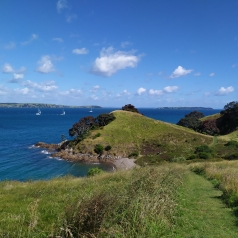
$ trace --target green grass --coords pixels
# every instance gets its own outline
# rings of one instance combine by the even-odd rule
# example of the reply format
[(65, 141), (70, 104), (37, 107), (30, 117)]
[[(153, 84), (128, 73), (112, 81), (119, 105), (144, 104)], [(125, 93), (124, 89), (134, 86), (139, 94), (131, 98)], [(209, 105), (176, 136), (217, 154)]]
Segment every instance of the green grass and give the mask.
[(128, 171), (121, 171), (114, 173), (105, 173), (89, 178), (79, 178), (67, 177), (59, 178), (48, 181), (23, 182), (6, 181), (0, 183), (0, 237), (85, 237), (203, 237), (236, 237), (237, 231), (235, 224), (235, 219), (230, 210), (224, 206), (218, 198), (221, 194), (218, 190), (213, 189), (212, 184), (202, 177), (190, 172), (187, 166), (174, 163), (168, 163), (158, 166), (138, 168)]
[[(109, 154), (114, 155), (118, 155), (126, 157), (133, 152), (137, 152), (141, 155), (158, 155), (158, 158), (169, 159), (176, 157), (185, 157), (191, 153), (198, 146), (202, 144), (211, 144), (213, 140), (213, 137), (197, 133), (187, 128), (149, 118), (139, 114), (125, 111), (113, 111), (116, 119), (108, 125), (100, 129), (92, 131), (90, 136), (78, 144), (75, 148), (76, 152), (79, 151), (85, 153), (94, 153), (93, 149), (96, 144), (102, 144), (104, 147), (108, 145), (112, 147)], [(95, 138), (96, 133), (100, 133), (100, 137)]]

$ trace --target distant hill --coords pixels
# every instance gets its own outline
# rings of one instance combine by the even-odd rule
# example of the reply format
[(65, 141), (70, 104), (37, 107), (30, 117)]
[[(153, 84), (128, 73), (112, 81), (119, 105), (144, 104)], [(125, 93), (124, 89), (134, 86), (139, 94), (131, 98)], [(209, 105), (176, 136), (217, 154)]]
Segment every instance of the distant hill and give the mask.
[(205, 107), (160, 107), (156, 109), (171, 109), (186, 110), (213, 110), (213, 108), (207, 107), (209, 108)]
[(61, 105), (53, 104), (35, 103), (0, 103), (0, 107), (15, 108), (100, 108), (102, 107), (95, 105), (79, 106), (75, 106)]

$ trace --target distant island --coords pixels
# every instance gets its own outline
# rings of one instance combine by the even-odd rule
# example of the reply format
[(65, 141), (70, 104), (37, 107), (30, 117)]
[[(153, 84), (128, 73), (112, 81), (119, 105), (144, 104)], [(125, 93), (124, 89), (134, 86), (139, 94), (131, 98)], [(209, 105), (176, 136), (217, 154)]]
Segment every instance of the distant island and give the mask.
[(73, 106), (61, 105), (53, 104), (35, 103), (0, 103), (0, 107), (15, 108), (103, 108), (100, 106), (95, 105), (79, 106)]
[(156, 109), (171, 109), (186, 110), (213, 110), (213, 108), (207, 107), (209, 108), (205, 107), (160, 107)]

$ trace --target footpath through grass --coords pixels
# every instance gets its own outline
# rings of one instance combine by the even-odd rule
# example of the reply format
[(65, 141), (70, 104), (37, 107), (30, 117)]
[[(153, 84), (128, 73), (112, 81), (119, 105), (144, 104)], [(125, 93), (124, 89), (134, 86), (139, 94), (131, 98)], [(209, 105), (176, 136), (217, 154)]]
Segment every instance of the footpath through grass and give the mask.
[(177, 217), (177, 228), (175, 229), (175, 233), (173, 237), (180, 237), (193, 238), (191, 237), (212, 238), (216, 237), (225, 238), (232, 238), (238, 237), (238, 228), (236, 225), (236, 218), (233, 213), (232, 209), (226, 207), (220, 198), (222, 192), (219, 190), (214, 188), (212, 183), (201, 176), (197, 175), (193, 172), (189, 172), (185, 181), (179, 192), (179, 204)]

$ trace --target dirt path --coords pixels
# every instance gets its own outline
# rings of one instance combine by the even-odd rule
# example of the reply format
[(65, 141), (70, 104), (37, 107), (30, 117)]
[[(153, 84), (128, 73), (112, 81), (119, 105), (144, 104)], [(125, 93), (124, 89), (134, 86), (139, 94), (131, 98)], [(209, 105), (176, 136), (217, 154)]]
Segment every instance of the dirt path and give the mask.
[(176, 225), (176, 233), (174, 237), (178, 237), (215, 238), (220, 237), (229, 238), (238, 237), (238, 232), (237, 219), (234, 215), (232, 210), (226, 207), (224, 203), (220, 200), (221, 191), (215, 189), (211, 183), (207, 180), (201, 176), (195, 174), (191, 172), (189, 172), (186, 180), (179, 194), (179, 201), (178, 205), (179, 209), (179, 218)]

